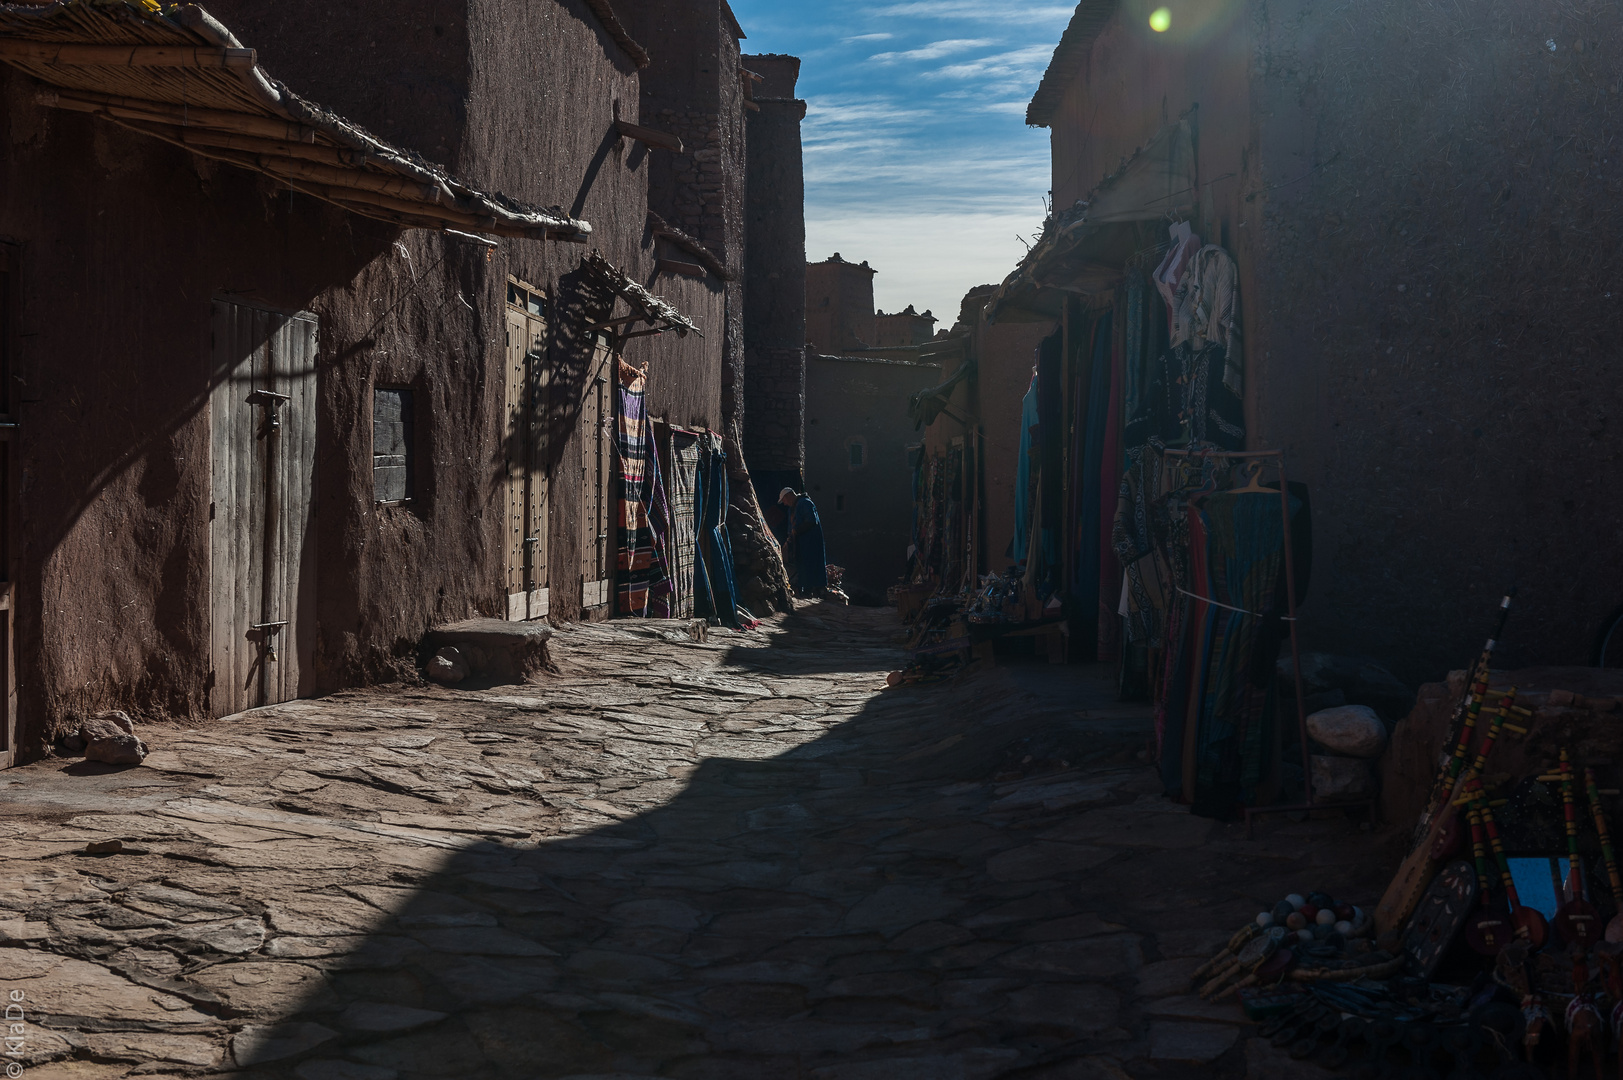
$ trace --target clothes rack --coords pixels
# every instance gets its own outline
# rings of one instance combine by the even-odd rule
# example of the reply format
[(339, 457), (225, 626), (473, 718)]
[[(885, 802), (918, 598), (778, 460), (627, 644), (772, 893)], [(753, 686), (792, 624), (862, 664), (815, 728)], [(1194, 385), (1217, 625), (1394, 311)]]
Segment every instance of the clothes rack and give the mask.
[[(1251, 839), (1254, 817), (1274, 813), (1305, 812), (1326, 809), (1350, 809), (1363, 807), (1373, 822), (1376, 803), (1375, 797), (1326, 803), (1315, 802), (1313, 789), (1311, 755), (1307, 728), (1297, 621), (1294, 556), (1288, 484), (1285, 471), (1284, 452), (1280, 450), (1250, 451), (1223, 451), (1181, 450), (1169, 448), (1163, 451), (1164, 456), (1188, 458), (1211, 458), (1260, 461), (1265, 468), (1271, 463), (1278, 475), (1283, 531), (1283, 540), (1289, 629), (1303, 777), (1304, 803), (1243, 808), (1246, 839)], [(1257, 483), (1257, 475), (1252, 475), (1251, 483)]]

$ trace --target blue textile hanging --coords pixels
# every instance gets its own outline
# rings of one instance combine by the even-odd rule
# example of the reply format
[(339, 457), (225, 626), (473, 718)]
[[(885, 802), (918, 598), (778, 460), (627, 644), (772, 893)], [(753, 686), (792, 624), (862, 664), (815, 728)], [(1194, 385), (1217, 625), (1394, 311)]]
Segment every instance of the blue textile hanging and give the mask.
[(1082, 620), (1083, 649), (1087, 649), (1096, 637), (1100, 592), (1100, 552), (1102, 472), (1110, 403), (1112, 327), (1112, 316), (1108, 312), (1096, 320), (1091, 361), (1081, 503), (1079, 513), (1074, 592), (1078, 610), (1091, 616)]
[(1022, 402), (1021, 422), (1015, 503), (1014, 537), (1010, 551), (1011, 558), (1017, 563), (1025, 560), (1029, 543), (1031, 483), (1034, 451), (1037, 445), (1035, 434), (1039, 421), (1039, 378), (1034, 368), (1029, 388)]

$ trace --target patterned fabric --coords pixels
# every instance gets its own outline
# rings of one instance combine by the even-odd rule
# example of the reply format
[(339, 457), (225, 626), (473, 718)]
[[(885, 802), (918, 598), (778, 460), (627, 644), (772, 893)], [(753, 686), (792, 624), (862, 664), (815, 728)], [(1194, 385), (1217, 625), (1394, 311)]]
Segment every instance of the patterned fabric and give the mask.
[(698, 614), (718, 621), (723, 625), (736, 629), (740, 626), (732, 554), (725, 521), (729, 498), (726, 456), (720, 436), (713, 432), (707, 432), (699, 438), (702, 453), (700, 475), (703, 486), (699, 504), (698, 553), (695, 576)]
[(1125, 572), (1127, 597), (1126, 634), (1128, 642), (1160, 643), (1166, 613), (1174, 596), (1169, 567), (1162, 552), (1168, 533), (1164, 505), (1159, 499), (1163, 455), (1158, 444), (1128, 450), (1128, 467), (1120, 483), (1112, 534), (1112, 547)]
[(650, 437), (647, 442), (648, 484), (648, 515), (653, 536), (654, 560), (650, 570), (648, 612), (650, 618), (673, 618), (675, 609), (675, 593), (669, 558), (671, 529), (670, 508), (664, 482), (665, 470), (661, 468), (658, 449), (658, 438)]
[(622, 361), (618, 363), (618, 393), (616, 397), (616, 428), (615, 439), (617, 486), (616, 496), (618, 549), (617, 570), (617, 611), (622, 615), (646, 617), (651, 567), (654, 561), (653, 533), (648, 520), (645, 490), (648, 477), (648, 433), (645, 412), (646, 373)]
[(701, 455), (697, 437), (690, 432), (672, 431), (670, 441), (670, 473), (668, 489), (671, 526), (667, 548), (673, 597), (673, 618), (689, 619), (695, 616), (695, 566), (697, 555), (698, 474)]

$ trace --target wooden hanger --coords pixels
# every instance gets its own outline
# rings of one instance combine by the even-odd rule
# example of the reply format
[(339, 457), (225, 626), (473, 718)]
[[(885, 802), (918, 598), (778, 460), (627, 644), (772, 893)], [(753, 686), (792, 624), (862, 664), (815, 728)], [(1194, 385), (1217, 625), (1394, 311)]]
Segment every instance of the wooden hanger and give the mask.
[(1231, 493), (1257, 493), (1273, 495), (1279, 493), (1278, 489), (1262, 486), (1261, 477), (1264, 467), (1264, 463), (1260, 461), (1247, 463), (1246, 467), (1250, 475), (1249, 481), (1245, 486), (1231, 489)]

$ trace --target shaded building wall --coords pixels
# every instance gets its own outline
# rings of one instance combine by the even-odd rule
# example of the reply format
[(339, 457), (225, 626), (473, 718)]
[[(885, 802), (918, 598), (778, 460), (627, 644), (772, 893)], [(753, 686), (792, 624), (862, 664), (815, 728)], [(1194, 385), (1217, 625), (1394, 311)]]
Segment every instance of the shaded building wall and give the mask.
[(874, 339), (872, 344), (877, 347), (902, 347), (920, 345), (934, 337), (936, 321), (928, 311), (922, 315), (912, 314), (910, 308), (907, 312), (878, 315), (874, 317)]
[[(883, 603), (886, 589), (897, 582), (906, 570), (913, 520), (912, 472), (906, 448), (923, 440), (907, 413), (910, 395), (940, 382), (941, 366), (907, 361), (816, 355), (808, 360), (806, 488), (819, 508), (831, 563), (846, 568), (845, 589), (857, 603)], [(860, 464), (853, 463), (852, 446), (860, 447)]]
[(872, 345), (874, 337), (873, 278), (876, 272), (864, 262), (860, 264), (847, 263), (837, 254), (828, 261), (808, 264), (806, 268), (807, 345), (813, 352), (833, 354)]
[[(412, 666), (416, 640), (430, 624), (505, 610), (501, 473), (504, 281), (509, 272), (553, 293), (555, 368), (579, 372), (584, 354), (577, 246), (503, 239), (496, 250), (450, 236), (398, 230), (277, 189), (268, 181), (88, 117), (38, 108), (30, 79), (0, 65), (0, 126), (11, 152), (0, 160), (0, 240), (16, 244), (22, 424), (29, 435), (19, 442), (23, 502), (17, 620), (23, 750), (35, 754), (72, 709), (128, 708), (143, 718), (206, 715), (209, 671), (208, 586), (210, 302), (216, 295), (320, 317), (315, 542), (318, 551), (317, 690), (390, 677)], [(561, 203), (594, 222), (593, 244), (644, 281), (652, 269), (644, 242), (646, 160), (607, 140), (616, 100), (636, 108), (637, 75), (582, 4), (491, 2), (433, 41), (495, 41), (487, 53), (434, 61), (447, 82), (430, 81), (470, 118), (454, 136), (456, 167), (470, 180), (543, 205)], [(409, 506), (376, 506), (371, 493), (371, 388), (384, 383), (417, 389), (418, 495)], [(717, 423), (720, 353), (656, 337), (632, 343), (627, 359), (653, 362), (652, 408)], [(568, 477), (580, 437), (564, 414), (554, 443), (553, 612), (563, 619), (578, 614), (579, 487)], [(254, 18), (274, 13), (228, 2), (214, 10), (290, 86), (327, 61), (280, 45), (271, 25), (256, 37)], [(427, 104), (391, 120), (364, 79), (329, 86), (325, 103), (381, 128), (435, 112)], [(376, 67), (408, 70), (418, 41), (393, 22), (375, 29)], [(720, 292), (684, 284), (668, 291), (675, 302), (719, 320)], [(533, 31), (522, 45), (493, 30), (519, 20)], [(345, 13), (311, 8), (310, 19), (348, 19)]]
[(800, 130), (807, 104), (795, 96), (800, 60), (793, 56), (753, 55), (742, 58), (746, 68), (762, 77), (753, 94), (759, 109), (748, 118), (747, 231), (744, 333), (746, 342), (744, 450), (764, 502), (770, 504), (779, 488), (803, 484), (806, 435), (806, 277), (803, 156)]
[(723, 0), (616, 0), (616, 9), (631, 34), (650, 51), (651, 63), (641, 76), (641, 123), (682, 138), (684, 152), (652, 151), (647, 204), (668, 222), (702, 243), (725, 265), (732, 280), (723, 283), (724, 311), (720, 320), (703, 326), (707, 339), (714, 338), (722, 349), (722, 415), (714, 428), (719, 431), (742, 418), (744, 407), (744, 280), (746, 143), (738, 25)]
[(1247, 362), (1249, 445), (1286, 450), (1293, 478), (1310, 483), (1315, 521), (1314, 586), (1301, 623), (1307, 646), (1380, 657), (1412, 682), (1461, 665), (1479, 646), (1483, 622), (1508, 584), (1522, 588), (1504, 654), (1508, 665), (1587, 662), (1594, 630), (1623, 597), (1623, 566), (1606, 541), (1622, 528), (1615, 428), (1623, 394), (1610, 374), (1621, 314), (1607, 293), (1618, 265), (1619, 184), (1598, 130), (1618, 113), (1616, 71), (1602, 60), (1623, 47), (1623, 14), (1614, 8), (1556, 11), (1530, 0), (1448, 12), (1386, 0), (1330, 17), (1313, 1), (1253, 2), (1185, 35), (1153, 35), (1128, 4), (1098, 38), (1053, 124), (1055, 204), (1066, 207), (1168, 118), (1197, 103), (1202, 206), (1197, 232), (1233, 251), (1240, 265)]

